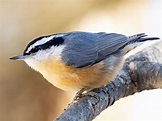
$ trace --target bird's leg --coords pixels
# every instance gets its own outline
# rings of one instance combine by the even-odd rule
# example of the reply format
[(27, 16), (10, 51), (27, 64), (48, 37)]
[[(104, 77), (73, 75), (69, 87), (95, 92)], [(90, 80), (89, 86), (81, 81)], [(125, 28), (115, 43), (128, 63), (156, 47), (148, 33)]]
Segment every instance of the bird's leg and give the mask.
[(86, 88), (83, 88), (77, 92), (73, 100), (74, 101), (78, 100), (79, 99), (84, 96), (84, 92), (90, 89), (88, 87), (84, 87)]
[[(70, 106), (78, 100), (84, 96), (84, 92), (88, 90), (90, 88), (85, 87), (87, 88), (83, 88), (77, 92), (75, 96), (70, 104), (67, 105)], [(65, 110), (66, 110), (66, 109), (65, 108)]]
[[(92, 97), (95, 96), (95, 92), (91, 92), (92, 89), (87, 87), (83, 88), (77, 92), (75, 96), (70, 104), (67, 105), (70, 106), (81, 98), (87, 95), (92, 96)], [(89, 93), (89, 91), (90, 91), (90, 92)], [(86, 92), (87, 92), (87, 93), (86, 94)], [(66, 110), (66, 109), (65, 108), (65, 110)]]

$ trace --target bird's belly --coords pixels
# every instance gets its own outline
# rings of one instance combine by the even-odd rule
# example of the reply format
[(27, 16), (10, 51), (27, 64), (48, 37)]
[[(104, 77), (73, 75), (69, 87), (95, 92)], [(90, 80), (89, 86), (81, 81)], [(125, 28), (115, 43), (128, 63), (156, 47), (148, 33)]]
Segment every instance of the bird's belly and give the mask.
[(37, 70), (51, 83), (55, 86), (61, 89), (69, 91), (77, 91), (83, 88), (93, 88), (100, 87), (108, 83), (112, 78), (110, 78), (108, 73), (103, 71), (102, 73), (103, 68), (103, 64), (99, 63), (92, 66), (81, 68), (76, 68), (64, 65), (64, 64), (60, 62), (48, 63), (50, 62), (45, 62), (40, 65), (42, 66), (38, 68), (40, 69), (35, 69)]
[(93, 88), (100, 87), (104, 85), (108, 82), (108, 78), (103, 78), (104, 76), (96, 72), (96, 69), (95, 72), (92, 70), (88, 72), (84, 70), (74, 70), (76, 69), (69, 71), (61, 71), (61, 68), (60, 71), (56, 73), (51, 73), (47, 72), (46, 75), (44, 72), (43, 76), (51, 83), (55, 86), (61, 89), (69, 91), (77, 91), (81, 89), (86, 87), (87, 88), (91, 88), (89, 89)]
[(62, 72), (61, 75), (57, 73), (58, 74), (54, 73), (56, 74), (43, 74), (44, 78), (46, 78), (50, 83), (59, 88), (63, 90), (70, 91), (77, 91), (81, 89), (82, 87), (82, 86), (77, 79), (77, 77), (73, 77), (76, 75), (72, 74), (67, 74), (66, 72)]

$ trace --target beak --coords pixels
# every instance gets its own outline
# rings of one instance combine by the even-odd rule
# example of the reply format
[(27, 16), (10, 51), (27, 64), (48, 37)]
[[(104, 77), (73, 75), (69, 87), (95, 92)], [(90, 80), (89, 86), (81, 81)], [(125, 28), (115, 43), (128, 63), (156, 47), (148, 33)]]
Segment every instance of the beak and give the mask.
[(18, 55), (20, 56), (16, 56), (9, 58), (12, 60), (23, 60), (27, 58), (29, 56), (25, 55)]

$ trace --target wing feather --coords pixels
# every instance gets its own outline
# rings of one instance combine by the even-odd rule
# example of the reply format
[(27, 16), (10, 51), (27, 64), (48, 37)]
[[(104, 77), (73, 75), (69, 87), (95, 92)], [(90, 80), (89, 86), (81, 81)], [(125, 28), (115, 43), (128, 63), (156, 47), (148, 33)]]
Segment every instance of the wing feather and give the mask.
[(123, 47), (133, 39), (131, 38), (129, 38), (124, 35), (115, 33), (106, 33), (102, 32), (98, 33), (78, 32), (73, 32), (66, 36), (65, 38), (67, 45), (64, 50), (62, 54), (62, 59), (65, 63), (66, 65), (76, 67), (78, 68), (92, 65), (105, 59), (111, 54), (116, 52)]

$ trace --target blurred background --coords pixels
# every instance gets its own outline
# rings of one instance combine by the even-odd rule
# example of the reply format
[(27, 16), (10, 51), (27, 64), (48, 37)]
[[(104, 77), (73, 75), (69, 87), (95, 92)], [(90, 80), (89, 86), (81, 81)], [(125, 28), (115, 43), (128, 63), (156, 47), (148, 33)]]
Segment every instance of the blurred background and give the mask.
[[(49, 83), (38, 73), (31, 69), (22, 61), (13, 61), (9, 60), (9, 57), (21, 54), (28, 42), (37, 37), (43, 35), (47, 35), (60, 32), (64, 32), (78, 30), (83, 31), (98, 32), (103, 31), (120, 33), (128, 35), (132, 35), (137, 33), (144, 32), (151, 36), (162, 37), (162, 0), (0, 0), (0, 74), (0, 121), (51, 121), (62, 112), (67, 105), (72, 99), (75, 93), (65, 92), (53, 86)], [(144, 91), (135, 95), (121, 99), (112, 106), (101, 113), (94, 121), (148, 121), (162, 121), (162, 90), (157, 89), (150, 91)]]

